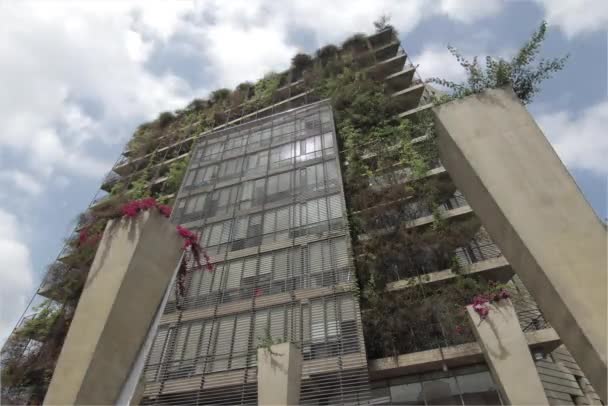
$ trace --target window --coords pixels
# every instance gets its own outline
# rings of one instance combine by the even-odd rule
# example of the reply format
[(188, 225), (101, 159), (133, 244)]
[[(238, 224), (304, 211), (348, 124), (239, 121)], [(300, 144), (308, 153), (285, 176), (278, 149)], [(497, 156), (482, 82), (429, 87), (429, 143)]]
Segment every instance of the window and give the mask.
[(207, 248), (220, 244), (228, 243), (230, 234), (230, 229), (232, 225), (233, 220), (226, 220), (228, 221), (221, 222), (206, 226), (203, 231), (202, 240), (202, 244)]
[(222, 151), (223, 149), (223, 144), (220, 142), (216, 142), (213, 144), (207, 145), (206, 147), (202, 149), (201, 158), (199, 158), (203, 161), (208, 161), (212, 160), (219, 159)]
[(214, 372), (225, 370), (229, 368), (230, 354), (234, 328), (234, 317), (227, 317), (219, 319), (215, 346), (214, 359), (211, 367), (211, 371)]
[(270, 145), (271, 133), (271, 128), (264, 129), (260, 129), (250, 135), (248, 141), (248, 151), (254, 150), (254, 149)]
[(268, 150), (264, 150), (257, 153), (249, 155), (245, 157), (245, 163), (244, 167), (246, 175), (257, 172), (263, 172), (267, 169), (268, 155)]
[(291, 182), (292, 172), (287, 172), (276, 175), (268, 177), (267, 188), (266, 201), (271, 202), (285, 198), (290, 196)]
[(226, 214), (232, 210), (237, 200), (239, 186), (236, 185), (214, 191), (208, 200), (205, 205), (204, 214), (209, 217)]
[(211, 165), (202, 168), (196, 169), (191, 170), (188, 174), (184, 182), (184, 187), (192, 187), (202, 185), (213, 181), (217, 176), (218, 165)]
[(496, 387), (488, 371), (483, 371), (479, 372), (455, 376), (462, 393), (462, 397), (465, 405), (499, 405), (501, 404)]
[(422, 386), (419, 382), (410, 382), (406, 381), (402, 383), (397, 383), (397, 381), (395, 385), (391, 385), (390, 388), (391, 401), (395, 404), (410, 405), (425, 405), (424, 396)]
[(294, 144), (290, 143), (271, 149), (270, 152), (270, 168), (276, 168), (292, 164), (294, 155)]
[(219, 169), (219, 178), (222, 179), (238, 176), (241, 174), (243, 162), (243, 157), (240, 157), (228, 160), (222, 162)]

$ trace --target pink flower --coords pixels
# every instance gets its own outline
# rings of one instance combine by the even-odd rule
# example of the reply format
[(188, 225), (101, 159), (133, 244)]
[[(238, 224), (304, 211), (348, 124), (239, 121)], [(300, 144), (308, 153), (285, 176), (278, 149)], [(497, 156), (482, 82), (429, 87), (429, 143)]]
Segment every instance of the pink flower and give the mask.
[(149, 209), (150, 208), (158, 206), (156, 200), (152, 197), (147, 197), (149, 198), (142, 199), (139, 203), (139, 205), (140, 209), (145, 210)]
[(161, 215), (168, 218), (170, 217), (172, 210), (172, 209), (170, 206), (166, 205), (158, 205), (157, 207)]
[(180, 236), (184, 238), (185, 239), (191, 239), (195, 237), (194, 233), (186, 228), (178, 225), (176, 228)]
[(132, 218), (136, 217), (140, 210), (140, 204), (138, 200), (134, 200), (123, 205), (121, 209), (122, 214), (127, 217)]
[(86, 227), (82, 229), (79, 234), (79, 245), (81, 245), (85, 243), (87, 241), (88, 237), (88, 227)]
[(500, 289), (502, 290), (498, 293), (498, 298), (501, 299), (507, 299), (511, 297), (511, 296), (510, 292), (504, 289)]
[(473, 300), (472, 307), (477, 314), (479, 314), (480, 318), (483, 319), (488, 315), (489, 311), (488, 303), (489, 299), (486, 295), (476, 295)]
[(462, 326), (458, 325), (455, 329), (456, 333), (460, 335), (463, 334), (464, 330)]

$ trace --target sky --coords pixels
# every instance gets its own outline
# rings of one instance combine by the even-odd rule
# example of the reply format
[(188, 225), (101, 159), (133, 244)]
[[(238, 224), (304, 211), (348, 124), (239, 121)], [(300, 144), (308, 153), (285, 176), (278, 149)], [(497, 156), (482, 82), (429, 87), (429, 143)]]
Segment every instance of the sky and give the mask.
[(438, 77), (459, 81), (465, 74), (445, 48), (450, 43), (468, 56), (478, 55), (511, 56), (545, 18), (550, 26), (541, 56), (571, 55), (565, 68), (544, 84), (540, 96), (528, 107), (599, 217), (607, 219), (608, 138), (603, 130), (608, 123), (607, 52), (608, 1), (602, 0), (332, 0), (308, 0), (152, 1), (0, 1), (0, 122), (4, 123), (0, 131), (0, 341), (10, 332), (39, 284), (48, 264), (56, 258), (78, 215), (87, 206), (138, 124), (155, 118), (160, 112), (182, 108), (192, 99), (204, 97), (215, 88), (236, 86), (240, 82), (258, 79), (271, 70), (285, 70), (296, 52), (311, 52), (328, 43), (340, 43), (355, 32), (373, 32), (372, 22), (380, 15), (390, 15), (405, 50), (423, 78)]

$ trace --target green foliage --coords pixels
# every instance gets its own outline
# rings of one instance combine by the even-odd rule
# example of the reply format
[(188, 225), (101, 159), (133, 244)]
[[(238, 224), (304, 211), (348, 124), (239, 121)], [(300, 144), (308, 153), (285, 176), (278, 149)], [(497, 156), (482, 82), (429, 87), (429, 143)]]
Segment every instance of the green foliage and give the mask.
[(276, 356), (281, 356), (281, 354), (276, 353), (272, 351), (272, 346), (277, 344), (281, 344), (287, 342), (282, 338), (273, 338), (270, 331), (269, 327), (266, 327), (264, 331), (264, 336), (260, 336), (256, 337), (258, 341), (257, 349), (262, 348), (270, 354)]
[(229, 98), (231, 93), (230, 89), (225, 88), (221, 88), (216, 90), (211, 93), (210, 98), (210, 102), (213, 104), (223, 104), (228, 101)]
[(384, 29), (393, 28), (389, 23), (390, 19), (391, 19), (390, 15), (381, 15), (377, 20), (373, 22), (374, 27), (376, 32), (380, 32), (386, 30)]
[(186, 110), (194, 110), (196, 111), (201, 110), (207, 107), (207, 101), (202, 99), (195, 99), (191, 102), (190, 102), (186, 108)]
[(298, 53), (292, 58), (291, 65), (294, 70), (300, 72), (307, 68), (311, 67), (313, 63), (312, 57), (310, 55), (302, 53)]
[(478, 93), (486, 89), (502, 87), (508, 85), (512, 86), (515, 93), (524, 104), (530, 103), (539, 91), (541, 83), (545, 80), (551, 78), (552, 74), (561, 70), (565, 65), (568, 55), (559, 58), (541, 59), (538, 64), (534, 65), (546, 33), (547, 23), (543, 21), (527, 42), (523, 45), (512, 59), (508, 61), (502, 58), (486, 57), (485, 68), (480, 64), (476, 56), (472, 62), (464, 58), (455, 48), (448, 46), (450, 51), (465, 70), (467, 75), (466, 83), (457, 83), (439, 78), (432, 78), (428, 81), (447, 87), (452, 93), (446, 97), (440, 97), (438, 101), (443, 102), (455, 98), (461, 98), (471, 94)]
[(130, 200), (139, 199), (149, 195), (150, 184), (146, 178), (147, 173), (143, 173), (142, 176), (132, 182), (131, 183), (129, 188), (126, 194)]
[(255, 83), (253, 93), (253, 97), (249, 100), (250, 105), (257, 109), (264, 107), (271, 103), (274, 95), (279, 86), (280, 81), (281, 79), (279, 74), (272, 72), (270, 72), (257, 82)]
[(332, 44), (323, 47), (315, 52), (316, 58), (320, 61), (323, 66), (325, 66), (329, 60), (336, 59), (339, 54), (339, 48)]
[(162, 112), (157, 119), (156, 123), (160, 129), (164, 129), (165, 128), (175, 121), (176, 117), (173, 113), (169, 112)]
[(359, 52), (367, 50), (368, 46), (367, 40), (367, 36), (363, 33), (356, 33), (350, 37), (345, 40), (342, 44), (342, 49), (346, 51), (355, 52)]
[(60, 315), (61, 310), (58, 307), (51, 305), (51, 302), (47, 300), (40, 306), (41, 310), (32, 318), (28, 320), (18, 329), (17, 334), (22, 337), (35, 339), (41, 341), (48, 336), (52, 328)]
[(181, 185), (183, 177), (187, 168), (188, 164), (188, 159), (184, 159), (173, 162), (170, 166), (168, 175), (165, 184), (164, 194), (171, 194), (176, 193)]

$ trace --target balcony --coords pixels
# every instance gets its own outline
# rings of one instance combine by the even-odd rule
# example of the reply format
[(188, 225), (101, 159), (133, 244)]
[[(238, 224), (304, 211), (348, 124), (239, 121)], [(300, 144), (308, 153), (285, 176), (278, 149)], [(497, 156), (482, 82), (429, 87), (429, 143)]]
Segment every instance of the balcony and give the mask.
[(102, 182), (101, 189), (107, 192), (110, 192), (115, 184), (119, 182), (122, 178), (122, 177), (113, 171), (110, 171), (104, 178)]
[(403, 90), (394, 93), (390, 96), (396, 100), (398, 104), (403, 106), (404, 110), (410, 110), (418, 106), (423, 94), (425, 87), (424, 83), (414, 80), (413, 85)]
[(410, 87), (412, 83), (416, 69), (413, 65), (407, 63), (403, 70), (392, 74), (386, 77), (385, 80), (387, 84), (389, 90), (396, 92), (402, 89), (406, 89)]
[(391, 42), (396, 38), (394, 30), (391, 28), (386, 28), (381, 31), (368, 36), (368, 39), (372, 47), (375, 48), (381, 47)]

